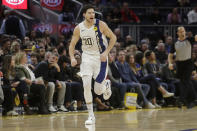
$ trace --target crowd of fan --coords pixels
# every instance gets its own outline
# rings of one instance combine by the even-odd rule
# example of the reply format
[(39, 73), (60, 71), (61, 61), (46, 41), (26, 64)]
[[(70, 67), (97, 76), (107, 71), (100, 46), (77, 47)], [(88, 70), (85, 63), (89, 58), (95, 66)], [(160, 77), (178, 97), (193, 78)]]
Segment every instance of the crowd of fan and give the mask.
[[(105, 21), (109, 21), (108, 22), (109, 25), (126, 24), (157, 24), (155, 25), (164, 24), (196, 24), (197, 20), (197, 7), (195, 2), (187, 0), (168, 1), (164, 1), (160, 0), (160, 2), (152, 0), (150, 1), (138, 1), (134, 0), (130, 1), (126, 0), (122, 1), (112, 0), (108, 1), (108, 2), (104, 0), (93, 0), (92, 2), (98, 9), (103, 11)], [(142, 11), (145, 9), (141, 8), (148, 3), (149, 3), (148, 8), (152, 7), (153, 8), (149, 11)], [(163, 13), (162, 5), (163, 4), (164, 6), (164, 3), (168, 3), (170, 8), (166, 9)], [(190, 8), (191, 10), (187, 12), (181, 12), (181, 14), (179, 8)]]
[[(19, 115), (14, 109), (15, 106), (23, 106), (25, 113), (30, 115), (36, 113), (29, 107), (38, 107), (37, 113), (42, 114), (47, 114), (59, 111), (63, 112), (72, 111), (81, 111), (86, 110), (84, 103), (83, 89), (81, 77), (77, 75), (80, 70), (81, 55), (80, 48), (74, 52), (78, 63), (77, 67), (71, 67), (68, 53), (68, 49), (70, 37), (66, 38), (64, 35), (60, 35), (57, 39), (52, 38), (48, 30), (45, 30), (43, 33), (35, 31), (30, 31), (24, 35), (22, 31), (22, 26), (19, 18), (16, 24), (19, 26), (17, 31), (8, 28), (9, 22), (5, 23), (0, 30), (1, 34), (0, 39), (0, 55), (1, 71), (3, 75), (1, 83), (2, 91), (4, 95), (4, 99), (0, 99), (2, 103), (3, 115)], [(112, 84), (112, 95), (109, 101), (105, 101), (99, 96), (93, 93), (93, 97), (97, 110), (107, 111), (116, 108), (125, 108), (124, 102), (124, 96), (126, 92), (134, 91), (138, 93), (137, 108), (148, 108), (152, 109), (167, 105), (171, 105), (176, 106), (176, 99), (179, 95), (180, 83), (178, 79), (176, 79), (176, 70), (168, 70), (167, 56), (170, 51), (170, 47), (174, 41), (171, 36), (167, 36), (163, 39), (159, 39), (157, 43), (153, 45), (149, 38), (143, 38), (139, 44), (135, 42), (130, 35), (121, 38), (120, 29), (116, 28), (113, 31), (117, 37), (117, 41), (114, 48), (111, 51), (109, 55), (109, 66), (108, 79), (110, 79)], [(107, 22), (116, 24), (116, 26), (123, 20), (130, 23), (134, 20), (138, 22), (142, 21), (130, 10), (129, 13), (124, 13), (124, 9), (128, 10), (128, 3), (124, 3), (121, 11), (114, 8), (113, 13), (114, 11), (118, 14), (112, 14), (107, 18)], [(193, 36), (192, 32), (187, 32), (187, 38), (193, 45), (192, 57), (195, 67), (194, 71), (191, 77), (196, 88), (197, 86), (197, 75), (195, 71), (197, 68), (197, 45)], [(77, 108), (74, 108), (73, 101), (77, 101)], [(177, 18), (179, 22), (179, 16), (175, 17), (171, 15), (168, 17)]]

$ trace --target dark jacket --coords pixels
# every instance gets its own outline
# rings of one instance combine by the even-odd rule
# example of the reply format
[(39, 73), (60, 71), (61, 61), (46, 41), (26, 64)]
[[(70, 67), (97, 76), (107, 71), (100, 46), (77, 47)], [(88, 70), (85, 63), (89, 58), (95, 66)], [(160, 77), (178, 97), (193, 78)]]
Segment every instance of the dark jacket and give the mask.
[(36, 78), (41, 77), (42, 75), (43, 79), (43, 80), (48, 81), (49, 80), (48, 75), (49, 65), (48, 61), (43, 61), (39, 63), (36, 67), (34, 71)]
[(168, 56), (166, 52), (165, 51), (161, 52), (162, 51), (155, 50), (155, 54), (157, 59), (161, 64), (165, 64), (167, 60)]
[(149, 74), (153, 74), (157, 76), (158, 77), (160, 77), (161, 74), (159, 66), (156, 62), (156, 64), (152, 64), (148, 62), (144, 65), (148, 73)]
[(44, 81), (49, 82), (56, 82), (56, 80), (59, 80), (60, 76), (60, 74), (55, 67), (49, 67), (49, 65), (48, 61), (44, 61), (40, 62), (37, 66), (34, 71), (36, 78), (39, 77), (43, 77)]
[(135, 75), (131, 69), (128, 63), (126, 62), (123, 63), (125, 64), (122, 64), (118, 61), (116, 61), (116, 63), (118, 67), (119, 72), (124, 83), (125, 82), (137, 82), (138, 84), (138, 81), (136, 77), (135, 76)]
[(113, 62), (109, 64), (110, 70), (111, 68), (112, 76), (116, 79), (120, 79), (121, 77), (121, 76), (117, 67), (116, 63), (114, 62)]
[(175, 77), (175, 73), (173, 71), (169, 70), (168, 65), (167, 63), (163, 68), (162, 66), (162, 78), (164, 81), (165, 82), (171, 82), (177, 80)]

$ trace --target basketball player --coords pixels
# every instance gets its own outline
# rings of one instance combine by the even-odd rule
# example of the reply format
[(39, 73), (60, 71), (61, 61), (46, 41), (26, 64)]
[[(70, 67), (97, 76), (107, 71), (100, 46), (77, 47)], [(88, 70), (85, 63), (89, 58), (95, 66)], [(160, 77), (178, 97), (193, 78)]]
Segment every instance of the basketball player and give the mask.
[[(116, 41), (116, 37), (108, 26), (104, 22), (97, 19), (95, 19), (95, 14), (94, 7), (90, 5), (86, 5), (83, 9), (82, 11), (84, 19), (84, 21), (77, 25), (74, 30), (71, 42), (69, 48), (69, 53), (71, 60), (71, 66), (76, 66), (77, 62), (74, 56), (74, 52), (75, 46), (79, 39), (81, 38), (82, 42), (82, 62), (80, 66), (80, 73), (82, 78), (84, 90), (84, 95), (88, 110), (89, 115), (88, 120), (84, 121), (86, 125), (91, 125), (95, 123), (95, 117), (93, 111), (92, 95), (91, 90), (91, 82), (93, 77), (95, 79), (94, 90), (97, 95), (99, 95), (103, 94), (103, 98), (106, 100), (110, 98), (111, 94), (112, 94), (110, 85), (110, 81), (106, 79), (108, 65), (108, 61), (107, 58), (110, 51), (113, 47)], [(109, 39), (109, 45), (106, 38), (107, 36)]]
[(173, 70), (173, 55), (176, 51), (176, 62), (177, 72), (177, 76), (180, 80), (182, 87), (180, 90), (180, 101), (183, 102), (181, 103), (186, 102), (187, 106), (187, 108), (191, 108), (196, 105), (194, 103), (196, 96), (195, 90), (192, 84), (191, 77), (193, 69), (193, 63), (191, 58), (192, 50), (192, 46), (190, 42), (186, 38), (186, 32), (184, 27), (178, 27), (177, 32), (178, 37), (178, 41), (174, 43), (171, 47), (171, 49), (168, 58), (169, 65), (169, 69)]

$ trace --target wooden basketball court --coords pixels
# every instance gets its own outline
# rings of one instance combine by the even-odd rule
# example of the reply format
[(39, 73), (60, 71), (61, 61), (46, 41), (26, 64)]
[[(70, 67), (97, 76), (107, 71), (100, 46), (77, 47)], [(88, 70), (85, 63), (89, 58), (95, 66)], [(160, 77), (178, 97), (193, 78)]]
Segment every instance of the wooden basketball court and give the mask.
[(167, 108), (166, 109), (142, 110), (115, 110), (107, 112), (95, 112), (96, 120), (96, 124), (92, 126), (87, 126), (85, 127), (84, 123), (87, 118), (87, 113), (81, 112), (60, 113), (49, 115), (17, 116), (19, 117), (0, 117), (0, 131), (183, 131), (197, 131), (197, 108), (189, 109)]

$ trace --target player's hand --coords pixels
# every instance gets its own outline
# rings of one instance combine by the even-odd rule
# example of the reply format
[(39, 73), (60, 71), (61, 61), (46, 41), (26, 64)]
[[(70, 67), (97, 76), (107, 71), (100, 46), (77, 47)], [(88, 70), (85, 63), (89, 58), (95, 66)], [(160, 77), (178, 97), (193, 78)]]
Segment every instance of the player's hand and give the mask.
[(174, 69), (173, 64), (169, 64), (168, 67), (171, 71), (172, 70)]
[(107, 58), (107, 56), (108, 56), (106, 52), (103, 52), (100, 56), (101, 63), (102, 62), (106, 62)]
[(71, 66), (73, 67), (77, 65), (77, 60), (74, 58), (72, 58), (71, 61)]

